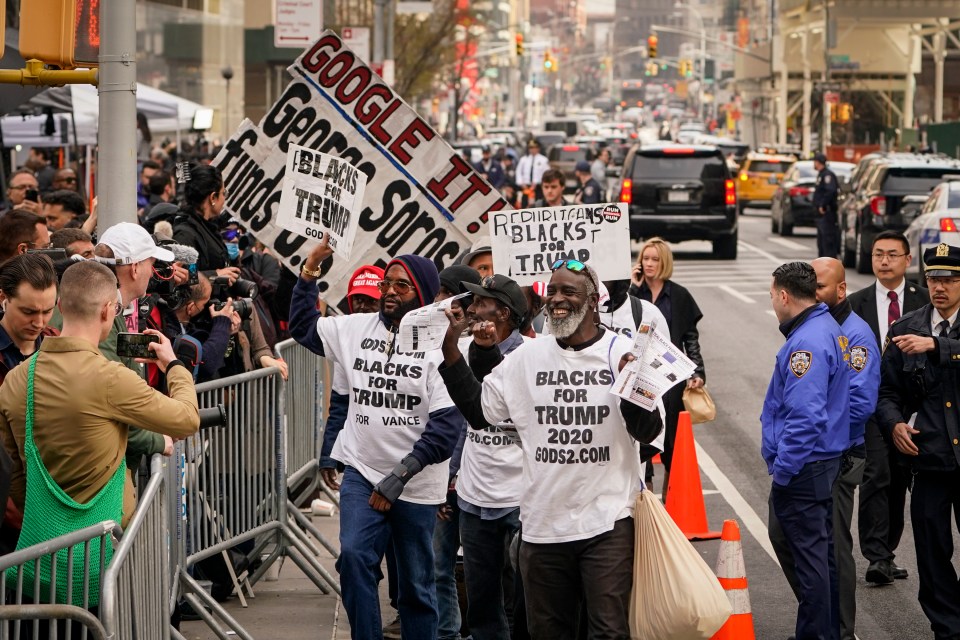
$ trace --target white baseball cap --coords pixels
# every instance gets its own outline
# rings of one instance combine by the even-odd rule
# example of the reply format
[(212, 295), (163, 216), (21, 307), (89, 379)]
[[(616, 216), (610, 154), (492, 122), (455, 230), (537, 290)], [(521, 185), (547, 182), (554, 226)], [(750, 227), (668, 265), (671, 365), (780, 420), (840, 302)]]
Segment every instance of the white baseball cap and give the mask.
[(113, 252), (115, 258), (98, 258), (99, 261), (115, 265), (127, 265), (137, 263), (152, 257), (165, 262), (172, 262), (176, 259), (174, 253), (157, 245), (149, 233), (142, 227), (137, 224), (124, 222), (116, 224), (107, 229), (100, 238), (99, 243), (109, 246)]

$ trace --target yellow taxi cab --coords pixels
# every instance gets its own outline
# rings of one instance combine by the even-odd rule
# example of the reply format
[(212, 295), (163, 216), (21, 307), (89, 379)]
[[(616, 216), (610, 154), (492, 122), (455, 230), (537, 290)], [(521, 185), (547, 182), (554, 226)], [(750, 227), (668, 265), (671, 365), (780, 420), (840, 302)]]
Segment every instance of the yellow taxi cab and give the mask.
[(748, 207), (770, 207), (772, 199), (781, 180), (786, 172), (796, 160), (793, 156), (762, 153), (750, 153), (744, 161), (740, 169), (737, 181), (738, 200), (742, 209)]

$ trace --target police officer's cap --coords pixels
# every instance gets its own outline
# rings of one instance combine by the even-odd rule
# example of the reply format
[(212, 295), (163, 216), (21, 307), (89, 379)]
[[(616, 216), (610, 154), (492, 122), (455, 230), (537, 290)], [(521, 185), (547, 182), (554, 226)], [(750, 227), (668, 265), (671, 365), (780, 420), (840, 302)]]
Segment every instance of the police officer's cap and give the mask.
[(581, 160), (576, 163), (575, 167), (575, 171), (580, 172), (590, 172), (590, 164), (585, 160)]
[(828, 160), (825, 154), (821, 152), (819, 152), (814, 155), (813, 160), (820, 163), (825, 164), (826, 164)]
[(960, 247), (951, 246), (945, 243), (940, 244), (925, 251), (923, 257), (924, 261), (925, 275), (928, 277), (960, 277)]

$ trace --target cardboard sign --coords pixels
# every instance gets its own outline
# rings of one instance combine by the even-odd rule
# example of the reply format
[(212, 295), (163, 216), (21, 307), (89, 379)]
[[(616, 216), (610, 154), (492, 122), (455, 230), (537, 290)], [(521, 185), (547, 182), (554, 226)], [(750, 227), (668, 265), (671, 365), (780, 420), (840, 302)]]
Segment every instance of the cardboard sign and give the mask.
[(552, 265), (559, 259), (574, 259), (586, 263), (597, 271), (601, 280), (630, 279), (631, 263), (630, 236), (626, 203), (574, 205), (550, 208), (496, 211), (491, 213), (489, 226), (493, 259), (497, 272), (507, 275), (522, 285), (529, 285), (538, 280), (548, 279)]
[(329, 243), (334, 252), (347, 260), (350, 256), (357, 228), (357, 220), (363, 200), (367, 177), (347, 162), (332, 156), (297, 145), (291, 145), (288, 153), (287, 166), (276, 224), (285, 229), (303, 234), (309, 238), (320, 240), (326, 232), (330, 235)]
[(277, 224), (289, 150), (294, 144), (345, 160), (368, 178), (356, 223), (357, 228), (349, 261), (337, 255), (321, 264), (320, 291), (326, 301), (335, 306), (343, 302), (351, 273), (361, 264), (384, 266), (394, 255), (417, 254), (432, 259), (440, 270), (453, 263), (456, 257), (487, 232), (488, 213), (506, 207), (506, 201), (410, 107), (342, 42), (336, 34), (328, 30), (287, 69), (294, 78), (258, 124), (245, 120), (213, 161), (222, 172), (229, 194), (224, 209), (244, 226), (291, 270), (297, 271), (316, 241)]

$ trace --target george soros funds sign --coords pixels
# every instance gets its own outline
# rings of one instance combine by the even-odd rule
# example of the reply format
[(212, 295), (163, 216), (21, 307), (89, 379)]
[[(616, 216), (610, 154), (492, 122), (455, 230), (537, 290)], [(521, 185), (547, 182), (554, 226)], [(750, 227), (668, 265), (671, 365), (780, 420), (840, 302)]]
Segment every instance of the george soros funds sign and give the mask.
[[(479, 237), (487, 234), (488, 213), (507, 206), (501, 196), (410, 107), (345, 45), (336, 34), (328, 30), (288, 68), (293, 78), (280, 97), (258, 124), (245, 120), (214, 160), (229, 187), (226, 209), (289, 268), (296, 272), (317, 239), (278, 225), (288, 154), (295, 145), (334, 157), (359, 171), (366, 183), (361, 203), (348, 223), (355, 228), (349, 261), (338, 255), (324, 262), (319, 285), (323, 297), (334, 306), (344, 299), (351, 272), (360, 264), (384, 265), (395, 255), (413, 253), (432, 259), (440, 270), (449, 265)], [(304, 201), (295, 197), (290, 206), (311, 206), (309, 194)], [(341, 224), (346, 219), (341, 211), (328, 219)]]

